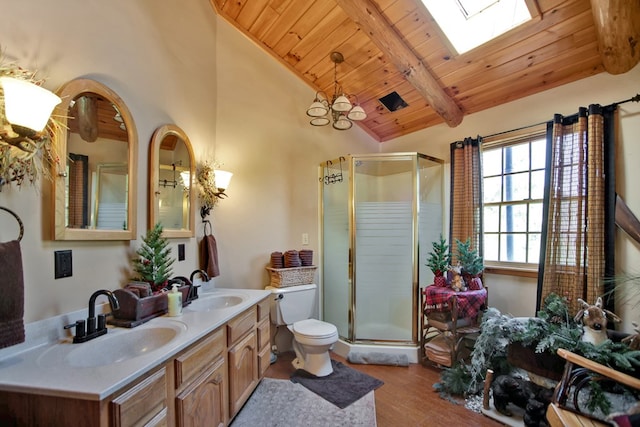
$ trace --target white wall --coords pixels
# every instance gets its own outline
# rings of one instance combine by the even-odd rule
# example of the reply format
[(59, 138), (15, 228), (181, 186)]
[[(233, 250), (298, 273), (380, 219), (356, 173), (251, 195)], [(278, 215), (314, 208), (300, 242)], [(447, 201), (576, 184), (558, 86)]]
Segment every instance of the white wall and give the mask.
[[(313, 90), (292, 76), (287, 69), (215, 15), (208, 1), (98, 0), (24, 0), (3, 3), (3, 23), (0, 34), (5, 61), (15, 61), (27, 68), (39, 70), (47, 88), (54, 89), (69, 80), (80, 77), (91, 77), (111, 87), (128, 105), (139, 133), (138, 236), (147, 230), (147, 156), (152, 132), (163, 123), (174, 123), (183, 128), (191, 139), (197, 159), (216, 159), (234, 173), (228, 195), (213, 211), (210, 218), (219, 245), (221, 276), (213, 280), (214, 286), (261, 288), (268, 282), (264, 268), (272, 251), (301, 248), (301, 233), (309, 233), (311, 250), (318, 251), (318, 198), (317, 167), (322, 161), (343, 155), (383, 151), (417, 151), (449, 161), (449, 143), (466, 136), (485, 135), (548, 120), (555, 113), (572, 114), (578, 106), (596, 102), (606, 104), (630, 97), (638, 91), (640, 67), (620, 77), (604, 74), (464, 118), (462, 125), (454, 129), (441, 125), (379, 145), (358, 128), (345, 132), (308, 126), (305, 111), (313, 97)], [(130, 254), (139, 247), (139, 242), (54, 242), (43, 232), (50, 213), (45, 190), (5, 188), (0, 192), (0, 203), (21, 215), (26, 227), (22, 246), (25, 286), (25, 320), (29, 322), (85, 307), (90, 294), (98, 288), (115, 289), (128, 279)], [(520, 315), (532, 314), (535, 304), (535, 284), (504, 277), (490, 277), (491, 303), (502, 311)], [(631, 146), (640, 130), (638, 110), (624, 105), (627, 116), (623, 119), (624, 159), (618, 186), (633, 210), (640, 213), (640, 194), (633, 194), (631, 185), (639, 176), (633, 161), (637, 148)], [(197, 238), (171, 240), (175, 255), (178, 243), (185, 243), (187, 260), (173, 264), (175, 275), (187, 275), (197, 267), (197, 245), (203, 232), (197, 216)], [(73, 277), (53, 280), (53, 251), (73, 249)], [(620, 268), (631, 270), (638, 262), (638, 248), (633, 244), (620, 242)], [(8, 215), (0, 214), (0, 242), (15, 238), (17, 230)], [(624, 320), (638, 319), (637, 311)]]

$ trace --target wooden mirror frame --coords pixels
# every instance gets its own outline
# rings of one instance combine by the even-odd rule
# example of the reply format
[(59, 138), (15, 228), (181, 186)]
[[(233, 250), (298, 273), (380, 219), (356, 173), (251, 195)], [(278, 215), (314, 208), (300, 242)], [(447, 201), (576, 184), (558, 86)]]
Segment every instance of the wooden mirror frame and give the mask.
[(158, 128), (153, 134), (150, 146), (149, 159), (149, 188), (148, 225), (151, 230), (159, 220), (159, 202), (158, 198), (160, 194), (160, 148), (164, 139), (169, 136), (174, 136), (180, 140), (185, 144), (189, 158), (189, 168), (191, 184), (188, 191), (189, 204), (188, 217), (188, 227), (181, 229), (174, 229), (163, 227), (163, 237), (168, 238), (187, 238), (195, 236), (195, 198), (197, 198), (195, 172), (196, 174), (195, 158), (192, 146), (189, 139), (184, 131), (178, 126), (171, 124), (167, 124)]
[[(55, 92), (62, 100), (53, 113), (61, 123), (57, 132), (58, 147), (57, 152), (60, 161), (58, 165), (54, 165), (52, 187), (52, 199), (53, 207), (52, 223), (53, 240), (136, 240), (137, 200), (137, 163), (138, 141), (136, 127), (132, 116), (123, 100), (113, 91), (103, 84), (94, 80), (81, 78), (67, 82)], [(125, 124), (128, 138), (128, 186), (127, 209), (127, 230), (84, 229), (67, 227), (65, 217), (65, 203), (66, 199), (65, 186), (67, 150), (68, 118), (70, 103), (83, 93), (94, 93), (108, 100), (117, 107)]]

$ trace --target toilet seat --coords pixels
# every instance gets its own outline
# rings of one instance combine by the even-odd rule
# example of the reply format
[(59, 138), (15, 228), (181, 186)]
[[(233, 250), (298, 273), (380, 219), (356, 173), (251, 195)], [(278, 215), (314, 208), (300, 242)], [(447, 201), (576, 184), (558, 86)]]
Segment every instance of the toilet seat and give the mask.
[(307, 319), (293, 323), (293, 331), (295, 335), (307, 338), (314, 338), (318, 339), (329, 338), (337, 334), (337, 329), (335, 325), (315, 319)]

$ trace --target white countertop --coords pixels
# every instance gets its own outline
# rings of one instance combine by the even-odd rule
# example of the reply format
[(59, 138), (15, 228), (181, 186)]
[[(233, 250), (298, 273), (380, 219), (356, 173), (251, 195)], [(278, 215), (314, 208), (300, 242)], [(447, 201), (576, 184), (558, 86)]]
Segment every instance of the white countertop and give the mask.
[[(268, 296), (271, 292), (267, 290), (239, 289), (218, 289), (212, 292), (201, 294), (199, 298), (183, 309), (182, 315), (178, 317), (163, 316), (155, 318), (140, 326), (131, 329), (109, 326), (107, 334), (82, 344), (72, 344), (71, 334), (67, 335), (62, 331), (64, 325), (86, 317), (86, 310), (27, 325), (27, 342), (16, 346), (0, 350), (0, 390), (92, 400), (101, 400), (156, 366), (160, 365), (196, 341), (227, 322), (235, 316)], [(99, 341), (110, 340), (148, 328), (169, 328), (177, 333), (169, 342), (154, 350), (141, 349), (139, 355), (106, 365), (82, 367), (69, 360), (75, 360), (73, 356), (86, 350), (82, 346), (100, 345)], [(231, 307), (207, 309), (207, 298), (216, 295), (242, 296), (242, 302)], [(100, 363), (92, 360), (83, 361), (79, 365)]]

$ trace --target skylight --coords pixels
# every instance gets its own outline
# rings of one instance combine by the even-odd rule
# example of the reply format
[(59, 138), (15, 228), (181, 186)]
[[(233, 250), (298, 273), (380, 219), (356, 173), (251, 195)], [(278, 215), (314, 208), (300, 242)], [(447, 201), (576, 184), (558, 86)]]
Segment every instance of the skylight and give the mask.
[(525, 0), (421, 0), (429, 11), (453, 46), (459, 55), (491, 40), (532, 18)]

